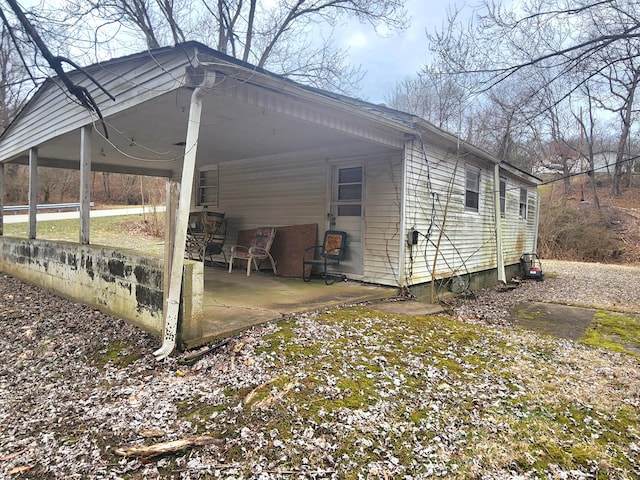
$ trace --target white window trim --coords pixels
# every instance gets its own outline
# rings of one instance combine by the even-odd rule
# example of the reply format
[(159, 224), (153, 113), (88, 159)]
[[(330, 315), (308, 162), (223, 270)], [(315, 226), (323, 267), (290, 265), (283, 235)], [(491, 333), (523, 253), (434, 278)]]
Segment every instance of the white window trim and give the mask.
[[(500, 213), (503, 218), (506, 216), (506, 212), (508, 184), (506, 177), (499, 177), (499, 187), (500, 209)], [(504, 190), (503, 192), (502, 185), (504, 183)]]
[[(480, 168), (473, 166), (468, 166), (465, 168), (464, 181), (464, 208), (466, 212), (475, 213), (480, 213), (481, 201), (481, 189), (482, 173)], [(470, 171), (476, 174), (478, 182), (477, 191), (471, 190), (468, 189), (467, 176)], [(467, 192), (470, 191), (477, 194), (478, 203), (477, 208), (469, 207), (467, 204)]]
[[(196, 202), (198, 206), (219, 207), (219, 170), (218, 165), (213, 165), (198, 169), (197, 186), (197, 195)], [(201, 183), (202, 177), (202, 173), (216, 171), (215, 181), (216, 185), (203, 186)], [(209, 201), (203, 202), (203, 188), (215, 188), (215, 201)]]
[[(520, 187), (519, 194), (519, 207), (518, 214), (520, 219), (525, 220), (528, 218), (528, 197), (529, 199), (528, 189), (524, 187)], [(523, 198), (523, 191), (525, 194), (524, 203), (522, 202)], [(524, 214), (523, 211), (523, 205), (524, 207)]]

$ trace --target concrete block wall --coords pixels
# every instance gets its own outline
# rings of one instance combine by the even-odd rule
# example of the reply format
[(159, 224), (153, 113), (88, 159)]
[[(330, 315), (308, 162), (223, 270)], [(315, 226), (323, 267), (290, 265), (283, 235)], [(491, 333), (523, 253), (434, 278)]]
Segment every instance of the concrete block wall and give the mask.
[[(144, 255), (137, 251), (101, 246), (39, 240), (20, 239), (0, 236), (0, 271), (4, 272), (77, 301), (91, 305), (100, 310), (133, 323), (158, 336), (162, 336), (163, 320), (163, 258)], [(179, 344), (201, 335), (204, 274), (202, 264), (198, 262), (185, 261), (183, 284), (183, 300), (181, 306), (181, 327), (179, 331)]]

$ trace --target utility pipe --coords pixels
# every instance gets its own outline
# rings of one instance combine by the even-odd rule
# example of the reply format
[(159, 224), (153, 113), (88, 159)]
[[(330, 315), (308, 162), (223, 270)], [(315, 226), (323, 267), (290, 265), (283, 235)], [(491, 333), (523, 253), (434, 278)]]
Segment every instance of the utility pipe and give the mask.
[(494, 205), (495, 227), (496, 235), (497, 267), (498, 281), (506, 284), (506, 275), (504, 261), (501, 219), (500, 196), (500, 168), (499, 164), (495, 164), (494, 169)]
[(201, 85), (194, 90), (191, 97), (184, 158), (175, 228), (175, 233), (169, 278), (170, 280), (164, 316), (163, 342), (161, 348), (153, 353), (157, 360), (162, 360), (172, 353), (175, 348), (184, 263), (184, 255), (188, 222), (194, 178), (197, 149), (203, 100), (208, 90), (215, 84), (215, 73), (207, 71)]
[(407, 224), (406, 220), (407, 202), (407, 193), (408, 157), (410, 152), (413, 154), (414, 140), (405, 141), (402, 159), (402, 177), (400, 207), (400, 228), (398, 268), (398, 284), (402, 291), (408, 286), (409, 279), (407, 273), (407, 268), (405, 256), (407, 239)]
[(4, 222), (4, 178), (5, 164), (0, 162), (0, 237), (3, 236)]

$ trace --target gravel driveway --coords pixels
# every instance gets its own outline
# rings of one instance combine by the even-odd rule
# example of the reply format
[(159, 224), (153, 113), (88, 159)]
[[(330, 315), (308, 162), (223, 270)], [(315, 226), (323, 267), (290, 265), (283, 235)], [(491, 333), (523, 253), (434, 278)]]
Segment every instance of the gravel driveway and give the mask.
[[(178, 356), (155, 363), (151, 354), (160, 341), (122, 321), (0, 274), (0, 478), (135, 478), (226, 478), (230, 479), (311, 478), (414, 479), (435, 477), (496, 479), (555, 478), (589, 478), (605, 469), (609, 478), (639, 478), (640, 437), (637, 428), (612, 434), (603, 415), (632, 408), (634, 423), (640, 406), (639, 359), (591, 350), (563, 340), (556, 341), (516, 331), (509, 324), (509, 307), (527, 300), (567, 303), (640, 313), (640, 268), (544, 261), (545, 282), (527, 282), (511, 292), (490, 289), (465, 302), (456, 302), (453, 317), (467, 322), (443, 327), (407, 323), (406, 329), (416, 328), (415, 336), (407, 336), (386, 316), (364, 318), (346, 327), (337, 320), (322, 321), (315, 315), (303, 315), (282, 324), (254, 328), (192, 366), (182, 365)], [(534, 410), (551, 416), (552, 405), (535, 403), (557, 391), (553, 406), (575, 402), (579, 409), (602, 409), (579, 422), (592, 436), (626, 435), (621, 445), (607, 448), (606, 458), (585, 460), (583, 469), (535, 463), (536, 450), (526, 451), (518, 462), (509, 458), (510, 438), (524, 434), (506, 420), (525, 418)], [(205, 444), (151, 461), (114, 455), (119, 447), (193, 438), (207, 434)], [(358, 392), (376, 398), (365, 407), (348, 404)], [(627, 467), (617, 467), (608, 455), (617, 448)], [(399, 405), (414, 405), (414, 413), (397, 413)], [(309, 404), (286, 402), (285, 398), (312, 398)], [(361, 383), (345, 386), (345, 380), (363, 375)], [(487, 323), (482, 331), (463, 324)], [(408, 348), (406, 356), (396, 354), (399, 346)], [(447, 341), (438, 340), (439, 329), (445, 331)], [(303, 413), (315, 407), (313, 421)], [(425, 357), (424, 346), (438, 348)], [(429, 411), (429, 420), (413, 416)], [(542, 370), (536, 361), (549, 357)], [(401, 343), (385, 345), (385, 337)], [(338, 358), (339, 366), (326, 367)], [(282, 418), (288, 422), (283, 435)], [(408, 387), (422, 381), (416, 390)]]
[(504, 292), (499, 288), (488, 289), (479, 294), (477, 301), (453, 302), (456, 306), (456, 314), (460, 319), (467, 320), (479, 319), (494, 324), (510, 324), (510, 309), (523, 302), (534, 301), (596, 308), (631, 313), (640, 313), (640, 266), (629, 266), (547, 260), (542, 265), (545, 278), (543, 282), (528, 281), (520, 288)]

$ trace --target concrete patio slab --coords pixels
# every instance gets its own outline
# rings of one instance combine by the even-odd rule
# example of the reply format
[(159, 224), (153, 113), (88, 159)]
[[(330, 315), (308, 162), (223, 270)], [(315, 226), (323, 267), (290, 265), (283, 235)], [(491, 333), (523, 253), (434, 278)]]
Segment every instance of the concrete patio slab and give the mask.
[(517, 305), (512, 311), (512, 317), (516, 325), (523, 328), (558, 337), (573, 340), (579, 340), (583, 336), (593, 320), (596, 310), (587, 308), (538, 302), (527, 302)]
[(398, 288), (378, 286), (352, 281), (337, 281), (331, 285), (327, 285), (320, 279), (305, 283), (301, 278), (281, 277), (268, 273), (254, 272), (248, 278), (244, 269), (235, 270), (231, 273), (221, 266), (205, 268), (204, 316), (203, 337), (199, 344), (208, 343), (215, 340), (231, 336), (252, 326), (282, 318), (290, 314), (316, 310), (339, 305), (391, 298), (398, 294)]

